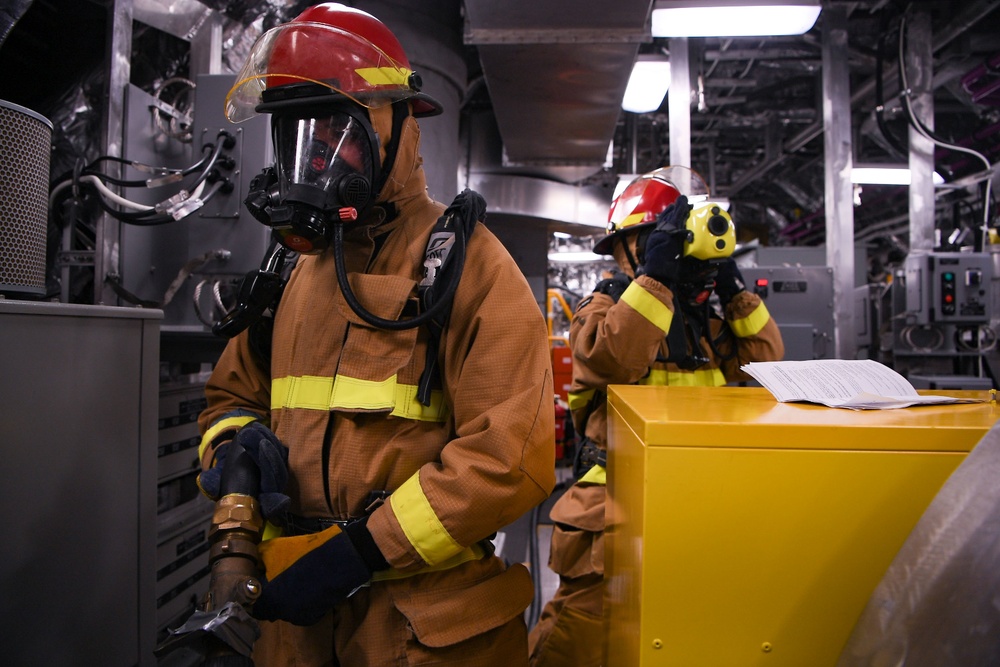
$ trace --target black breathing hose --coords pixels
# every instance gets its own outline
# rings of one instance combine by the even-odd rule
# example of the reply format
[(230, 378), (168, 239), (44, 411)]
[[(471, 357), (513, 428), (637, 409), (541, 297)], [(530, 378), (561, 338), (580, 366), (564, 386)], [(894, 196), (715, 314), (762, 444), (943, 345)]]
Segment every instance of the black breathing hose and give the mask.
[[(449, 271), (448, 280), (444, 293), (433, 302), (425, 311), (410, 319), (404, 320), (394, 320), (378, 317), (366, 309), (358, 300), (350, 286), (344, 259), (344, 223), (334, 223), (334, 236), (333, 243), (338, 284), (349, 306), (358, 317), (372, 326), (389, 330), (404, 330), (417, 327), (428, 322), (449, 308), (463, 271), (466, 255), (467, 235), (485, 211), (485, 203), (481, 196), (467, 189), (455, 202), (445, 212), (444, 216), (450, 216), (450, 222), (455, 224), (456, 243), (453, 270)], [(444, 272), (446, 267), (442, 265), (439, 270)]]

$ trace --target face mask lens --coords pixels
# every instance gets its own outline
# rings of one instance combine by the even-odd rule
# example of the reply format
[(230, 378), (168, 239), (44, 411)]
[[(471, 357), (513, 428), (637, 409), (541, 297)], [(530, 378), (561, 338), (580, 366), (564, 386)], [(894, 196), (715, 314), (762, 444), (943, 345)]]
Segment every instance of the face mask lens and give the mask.
[(349, 174), (359, 174), (369, 179), (372, 172), (368, 136), (360, 122), (350, 116), (339, 114), (328, 117), (313, 118), (275, 117), (275, 147), (278, 172), (279, 190), (282, 196), (287, 196), (294, 186), (309, 186), (324, 191), (332, 191), (341, 178)]
[(310, 145), (308, 152), (310, 156), (308, 162), (308, 166), (312, 176), (319, 177), (328, 170), (331, 163), (332, 151), (331, 146), (319, 141), (313, 141)]

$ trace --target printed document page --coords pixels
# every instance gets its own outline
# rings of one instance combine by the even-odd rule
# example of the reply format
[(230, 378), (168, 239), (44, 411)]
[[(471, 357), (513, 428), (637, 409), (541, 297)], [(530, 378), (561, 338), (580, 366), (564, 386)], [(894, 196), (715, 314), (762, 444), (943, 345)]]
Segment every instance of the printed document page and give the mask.
[(840, 408), (859, 409), (883, 409), (907, 407), (913, 405), (979, 402), (979, 400), (939, 396), (921, 396), (903, 376), (890, 368), (874, 360), (832, 360), (819, 360), (764, 362), (752, 362), (740, 368), (769, 390), (779, 402), (806, 401)]

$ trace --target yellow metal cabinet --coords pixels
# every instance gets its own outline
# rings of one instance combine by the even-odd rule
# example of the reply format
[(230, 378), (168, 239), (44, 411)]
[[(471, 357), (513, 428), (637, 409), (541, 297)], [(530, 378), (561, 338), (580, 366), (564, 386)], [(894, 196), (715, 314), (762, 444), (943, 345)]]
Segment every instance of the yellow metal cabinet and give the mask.
[[(606, 554), (608, 667), (725, 667), (832, 667), (876, 584), (941, 485), (998, 418), (1000, 409), (990, 402), (872, 411), (853, 411), (808, 404), (778, 403), (762, 388), (614, 386), (609, 389), (609, 446)], [(952, 395), (984, 397), (985, 392), (946, 392)]]

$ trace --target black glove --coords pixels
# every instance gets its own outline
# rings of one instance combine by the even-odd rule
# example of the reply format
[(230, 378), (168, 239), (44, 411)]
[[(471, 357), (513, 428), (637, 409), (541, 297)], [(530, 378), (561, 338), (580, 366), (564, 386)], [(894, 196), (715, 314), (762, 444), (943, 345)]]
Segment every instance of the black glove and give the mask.
[(615, 302), (619, 301), (622, 295), (631, 282), (631, 278), (625, 273), (616, 273), (610, 278), (604, 279), (598, 282), (594, 290), (595, 293), (602, 293), (612, 297)]
[(265, 580), (262, 592), (252, 607), (251, 614), (259, 620), (283, 620), (302, 626), (315, 624), (335, 605), (348, 597), (372, 578), (373, 572), (389, 567), (366, 526), (366, 518), (348, 524), (342, 529), (337, 524), (319, 533), (288, 537), (279, 537), (261, 542), (259, 554), (265, 566)]
[(720, 263), (716, 277), (716, 283), (715, 290), (718, 295), (724, 308), (739, 292), (745, 291), (745, 281), (735, 261), (731, 257), (725, 259)]
[(221, 444), (216, 450), (214, 466), (198, 475), (197, 482), (203, 493), (213, 500), (218, 500), (221, 492), (222, 473), (227, 451), (232, 442), (238, 442), (245, 450), (260, 470), (260, 493), (258, 499), (263, 517), (277, 524), (284, 524), (284, 516), (290, 504), (290, 499), (284, 492), (288, 477), (288, 450), (271, 430), (255, 420), (238, 430), (232, 441)]
[(680, 261), (683, 255), (685, 240), (687, 236), (686, 221), (692, 206), (688, 204), (686, 196), (681, 195), (677, 200), (666, 208), (658, 217), (655, 228), (650, 234), (645, 246), (642, 272), (663, 284), (670, 286), (676, 284), (680, 275)]

